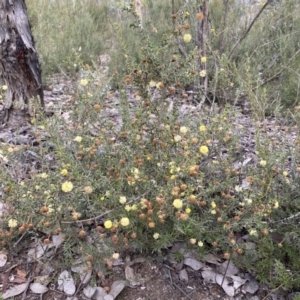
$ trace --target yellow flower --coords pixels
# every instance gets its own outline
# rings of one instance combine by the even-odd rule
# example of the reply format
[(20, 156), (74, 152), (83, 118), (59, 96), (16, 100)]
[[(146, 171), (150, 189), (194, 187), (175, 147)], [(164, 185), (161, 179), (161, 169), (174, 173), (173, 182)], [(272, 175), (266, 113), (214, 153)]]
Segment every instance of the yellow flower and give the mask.
[(112, 256), (113, 259), (118, 259), (120, 255), (118, 254), (120, 253), (114, 253)]
[(283, 173), (283, 176), (287, 177), (285, 176), (288, 176), (288, 172), (287, 171), (283, 171), (282, 175)]
[(63, 169), (60, 174), (63, 176), (67, 176), (68, 174), (68, 170), (67, 169)]
[(41, 175), (41, 179), (42, 178), (44, 179), (48, 177), (48, 174), (46, 173), (42, 173)]
[(191, 238), (190, 241), (191, 244), (195, 244), (197, 240), (195, 238)]
[(110, 229), (112, 226), (113, 225), (111, 220), (108, 220), (104, 222), (104, 226), (106, 229)]
[(50, 214), (54, 212), (55, 211), (52, 204), (48, 205), (48, 212), (46, 213)]
[(278, 209), (279, 205), (279, 202), (277, 201), (275, 201), (274, 206), (273, 204), (274, 209)]
[(189, 43), (190, 42), (192, 38), (191, 34), (184, 34), (183, 39), (185, 43)]
[(215, 33), (215, 29), (213, 28), (210, 29), (211, 33)]
[(8, 226), (9, 228), (13, 228), (17, 227), (18, 223), (17, 220), (13, 219), (9, 219), (8, 222)]
[(7, 85), (3, 85), (2, 88), (2, 90), (7, 90), (8, 89)]
[(122, 219), (121, 217), (120, 224), (124, 227), (125, 227), (129, 225), (130, 223), (130, 222), (129, 218), (125, 217), (123, 217)]
[(205, 77), (206, 75), (206, 70), (202, 70), (201, 72), (200, 70), (200, 77)]
[(246, 205), (247, 204), (249, 205), (252, 204), (252, 199), (248, 198), (245, 198)]
[(81, 136), (77, 136), (74, 138), (74, 142), (75, 141), (79, 143), (82, 141), (82, 137)]
[(131, 206), (131, 210), (136, 211), (138, 207), (136, 206), (138, 205), (134, 204)]
[(156, 87), (157, 82), (156, 82), (153, 80), (151, 80), (149, 84), (150, 87)]
[(184, 127), (180, 127), (180, 133), (185, 134), (187, 133), (188, 129), (187, 127), (183, 126)]
[(106, 191), (105, 195), (106, 197), (110, 197), (110, 191)]
[(88, 84), (88, 80), (86, 79), (81, 79), (80, 83), (82, 86), (86, 86)]
[(101, 199), (99, 200), (104, 201), (105, 199), (105, 197), (103, 196), (99, 198)]
[(158, 239), (160, 235), (159, 233), (154, 233), (153, 236), (154, 239)]
[(206, 126), (204, 125), (200, 125), (199, 127), (199, 131), (202, 132), (206, 131)]
[(191, 213), (191, 209), (189, 207), (185, 209), (185, 211), (187, 214)]
[(175, 163), (176, 162), (173, 161), (169, 162), (169, 166), (172, 167), (176, 166), (175, 165)]
[(62, 191), (66, 193), (71, 192), (73, 188), (73, 186), (72, 182), (68, 181), (65, 181), (61, 186)]
[(134, 169), (131, 169), (132, 174), (135, 175), (139, 175), (139, 170), (136, 168), (132, 168)]
[(125, 196), (120, 196), (119, 201), (119, 203), (124, 204), (125, 204), (127, 200)]
[(216, 210), (211, 210), (211, 214), (216, 214)]
[(175, 137), (174, 135), (174, 140), (177, 144), (180, 140), (181, 142), (181, 136), (180, 135), (176, 135)]
[(199, 241), (198, 244), (199, 247), (203, 247), (203, 245), (204, 245), (202, 241)]
[(200, 153), (204, 155), (206, 155), (209, 151), (208, 147), (204, 145), (205, 146), (201, 146), (199, 149)]
[(213, 200), (211, 203), (211, 207), (214, 208), (216, 208), (216, 204)]
[(182, 208), (183, 204), (182, 200), (178, 199), (175, 199), (173, 202), (173, 206), (177, 209), (178, 209)]
[(205, 57), (201, 57), (201, 61), (202, 63), (206, 63), (207, 62), (207, 58)]
[(265, 165), (266, 167), (267, 163), (265, 160), (261, 160), (259, 164), (260, 164), (260, 166), (264, 167)]
[(249, 232), (249, 235), (254, 236), (258, 235), (257, 234), (257, 231), (255, 229), (251, 229)]
[(124, 208), (127, 212), (128, 211), (132, 210), (132, 207), (131, 206), (127, 204)]

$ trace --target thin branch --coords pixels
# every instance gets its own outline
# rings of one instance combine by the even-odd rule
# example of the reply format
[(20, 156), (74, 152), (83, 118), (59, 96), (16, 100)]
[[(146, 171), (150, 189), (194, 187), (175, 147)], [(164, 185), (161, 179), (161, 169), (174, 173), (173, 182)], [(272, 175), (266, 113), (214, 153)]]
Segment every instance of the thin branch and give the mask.
[(230, 58), (234, 51), (241, 43), (246, 37), (250, 31), (252, 27), (255, 23), (256, 21), (267, 6), (271, 1), (272, 0), (268, 0), (263, 6), (258, 13), (254, 18), (248, 28), (245, 33), (236, 43), (231, 50), (228, 56), (228, 58)]

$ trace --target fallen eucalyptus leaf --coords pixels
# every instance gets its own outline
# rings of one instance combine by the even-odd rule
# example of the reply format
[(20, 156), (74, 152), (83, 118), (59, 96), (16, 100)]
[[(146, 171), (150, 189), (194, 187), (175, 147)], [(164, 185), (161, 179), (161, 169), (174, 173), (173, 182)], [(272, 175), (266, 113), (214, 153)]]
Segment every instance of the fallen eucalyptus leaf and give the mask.
[(72, 277), (68, 271), (66, 270), (65, 270), (59, 275), (58, 282), (58, 288), (60, 291), (64, 291), (67, 295), (72, 295), (75, 293), (76, 289), (74, 281)]
[(194, 270), (199, 270), (204, 267), (204, 264), (193, 258), (185, 258), (184, 260), (184, 264), (190, 267)]
[(224, 277), (225, 276), (221, 274), (217, 274), (216, 277), (216, 281), (223, 289), (228, 296), (233, 297), (235, 294), (235, 290), (231, 282), (230, 283), (226, 276)]
[(90, 281), (92, 274), (92, 270), (86, 270), (86, 273), (80, 273), (80, 275), (81, 283), (84, 284), (88, 283)]
[(3, 254), (0, 254), (0, 267), (2, 267), (6, 264), (7, 260), (7, 255)]
[(205, 282), (214, 283), (216, 283), (216, 275), (217, 275), (216, 271), (211, 269), (212, 270), (205, 270), (201, 272), (201, 274)]
[(54, 245), (56, 250), (57, 250), (59, 246), (63, 243), (65, 238), (65, 234), (61, 233), (57, 234), (59, 235), (53, 235), (52, 238), (53, 245)]
[(125, 269), (125, 276), (126, 280), (128, 280), (130, 285), (132, 286), (136, 286), (141, 284), (136, 280), (136, 278), (133, 268), (129, 267), (131, 266), (126, 266)]
[(88, 263), (86, 259), (82, 257), (78, 259), (73, 263), (72, 267), (71, 265), (71, 270), (76, 273), (81, 273), (85, 271), (86, 271), (86, 269), (88, 265)]
[(7, 299), (18, 295), (24, 292), (26, 289), (28, 285), (27, 281), (26, 283), (21, 284), (19, 285), (15, 285), (10, 288), (2, 295), (3, 299)]
[(27, 261), (30, 262), (34, 260), (42, 257), (46, 251), (48, 249), (53, 246), (53, 244), (52, 242), (48, 244), (44, 244), (38, 243), (40, 244), (35, 245), (29, 249), (27, 256)]
[(91, 299), (95, 293), (96, 291), (96, 287), (87, 286), (83, 289), (83, 293), (87, 298)]
[(110, 295), (115, 299), (124, 288), (125, 286), (125, 282), (121, 280), (119, 280), (112, 283), (111, 288), (109, 294)]
[(216, 256), (212, 254), (208, 254), (204, 256), (204, 259), (206, 262), (218, 265), (220, 265), (221, 259)]
[(106, 295), (107, 295), (107, 293), (104, 288), (100, 287), (96, 287), (96, 289), (95, 293), (92, 297), (92, 299), (97, 300), (103, 300)]
[(179, 278), (181, 281), (188, 282), (188, 274), (186, 270), (187, 269), (182, 269), (179, 273)]
[[(235, 275), (239, 273), (239, 269), (230, 261), (224, 261), (222, 264), (218, 265), (216, 269), (220, 274), (224, 274), (227, 276)], [(225, 273), (226, 271), (226, 274)]]
[(42, 294), (48, 291), (48, 288), (40, 283), (33, 283), (31, 284), (30, 285), (30, 290), (34, 293), (38, 294)]

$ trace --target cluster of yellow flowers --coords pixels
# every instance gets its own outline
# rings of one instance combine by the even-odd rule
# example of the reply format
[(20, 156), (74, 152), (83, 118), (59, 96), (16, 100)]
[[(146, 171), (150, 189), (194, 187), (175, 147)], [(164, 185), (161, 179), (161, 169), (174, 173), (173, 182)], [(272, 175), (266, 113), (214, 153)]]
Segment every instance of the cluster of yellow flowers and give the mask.
[(118, 227), (118, 223), (119, 224), (124, 227), (128, 226), (130, 223), (130, 222), (129, 218), (125, 217), (121, 218), (119, 222), (114, 222), (114, 223), (110, 220), (106, 220), (104, 223), (104, 227), (107, 229), (111, 229), (113, 226), (114, 228)]

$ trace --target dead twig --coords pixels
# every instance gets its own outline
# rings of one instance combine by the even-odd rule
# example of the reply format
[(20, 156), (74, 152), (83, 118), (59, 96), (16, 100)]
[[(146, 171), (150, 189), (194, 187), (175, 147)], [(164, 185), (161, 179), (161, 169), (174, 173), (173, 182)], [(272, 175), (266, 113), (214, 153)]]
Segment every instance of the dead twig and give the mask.
[(221, 283), (221, 287), (222, 287), (224, 282), (227, 271), (229, 266), (230, 260), (231, 259), (229, 259), (227, 264), (223, 278)]

